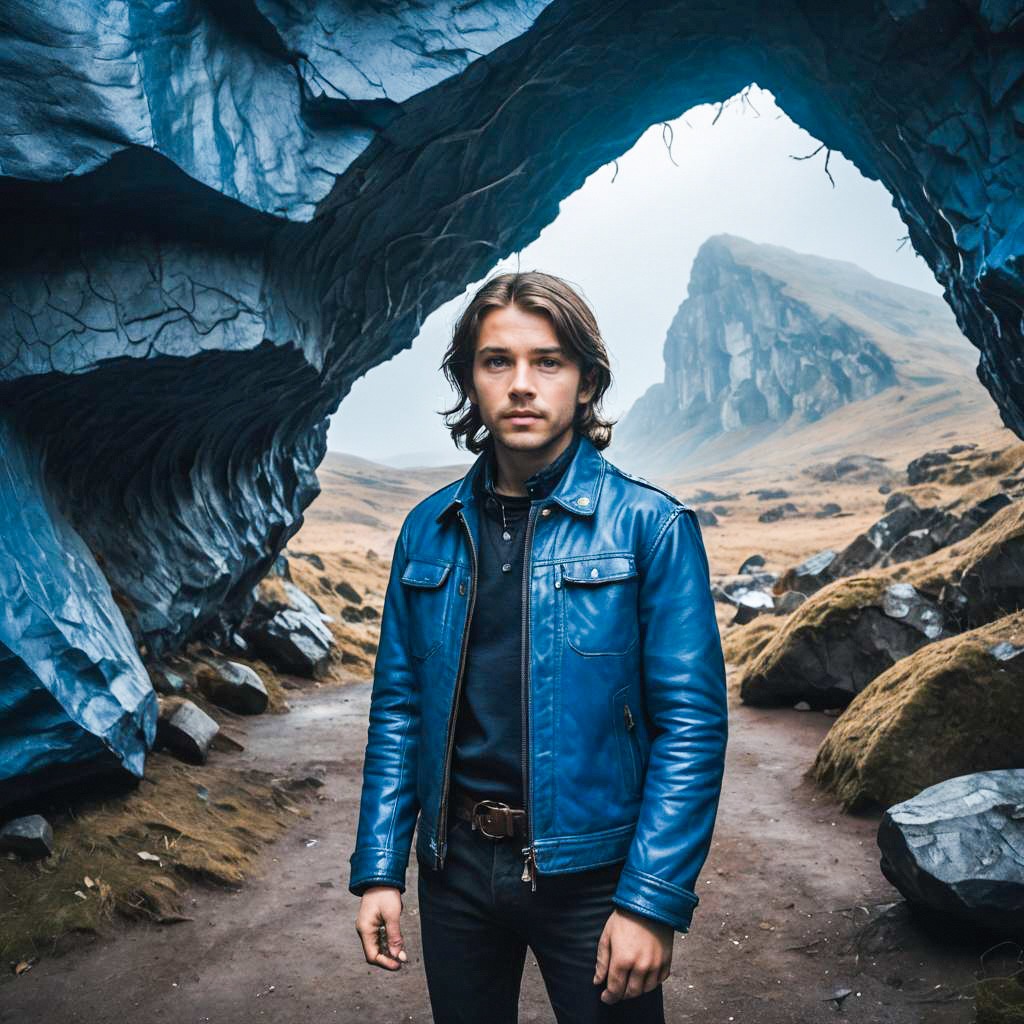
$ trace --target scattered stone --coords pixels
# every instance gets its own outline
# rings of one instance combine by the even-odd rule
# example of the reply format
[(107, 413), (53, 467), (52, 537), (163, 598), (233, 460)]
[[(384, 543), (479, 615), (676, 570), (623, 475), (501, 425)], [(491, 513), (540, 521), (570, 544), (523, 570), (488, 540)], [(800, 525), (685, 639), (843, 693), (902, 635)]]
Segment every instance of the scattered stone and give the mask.
[(1018, 611), (974, 630), (936, 641), (901, 659), (858, 693), (820, 744), (810, 774), (822, 786), (838, 798), (844, 810), (885, 807), (915, 795), (923, 788), (971, 771), (1024, 766), (1024, 674), (1024, 612)]
[(217, 722), (191, 701), (186, 699), (174, 701), (170, 700), (162, 702), (157, 727), (156, 741), (158, 745), (164, 746), (188, 763), (201, 764), (206, 762), (210, 746), (220, 730)]
[(941, 467), (951, 464), (953, 460), (948, 453), (940, 451), (934, 451), (925, 454), (911, 461), (907, 467), (907, 476), (909, 485), (915, 485), (937, 479), (941, 474)]
[[(821, 482), (834, 482), (839, 480), (860, 481), (868, 481), (878, 479), (887, 479), (895, 477), (895, 473), (885, 465), (885, 459), (868, 455), (854, 454), (843, 457), (834, 463), (817, 463), (806, 468), (803, 472)], [(881, 486), (889, 487), (888, 483)]]
[(885, 495), (891, 492), (891, 485), (888, 483), (882, 483), (878, 488), (878, 493)]
[(913, 560), (926, 556), (936, 550), (938, 546), (930, 531), (926, 529), (920, 529), (911, 531), (893, 545), (889, 552), (883, 557), (880, 564), (884, 566), (896, 563)]
[(206, 664), (198, 669), (196, 676), (197, 682), (205, 696), (215, 704), (240, 714), (262, 714), (269, 704), (269, 695), (261, 678), (251, 667), (224, 659), (210, 659)]
[(288, 551), (292, 557), (304, 559), (321, 572), (325, 570), (325, 565), (322, 559), (319, 555), (313, 553), (297, 552)]
[(777, 590), (798, 592), (807, 595), (814, 593), (832, 580), (830, 568), (836, 557), (836, 551), (830, 548), (811, 555), (800, 564), (784, 573), (778, 581)]
[(822, 505), (822, 506), (815, 514), (815, 518), (822, 518), (835, 516), (842, 511), (841, 506), (837, 503), (833, 502), (829, 502)]
[(918, 507), (912, 496), (906, 492), (901, 491), (891, 492), (884, 506), (884, 511), (889, 512), (903, 504), (907, 504), (915, 508)]
[(721, 516), (726, 516), (731, 514), (731, 510), (727, 507), (718, 503), (717, 505), (713, 506), (712, 510), (716, 515)]
[(363, 598), (349, 582), (345, 581), (341, 581), (335, 584), (334, 589), (337, 594), (353, 604), (362, 604)]
[(709, 509), (701, 507), (694, 508), (699, 524), (703, 526), (713, 526), (718, 525), (718, 520), (715, 514)]
[(783, 504), (767, 510), (759, 515), (758, 519), (762, 522), (772, 522), (796, 513), (799, 511), (796, 505), (790, 502), (787, 502)]
[(929, 786), (911, 798), (888, 808), (880, 823), (877, 840), (881, 853), (880, 868), (887, 879), (914, 905), (975, 924), (1002, 936), (1020, 935), (1024, 912), (1024, 768), (969, 773)]
[(257, 653), (272, 666), (282, 671), (310, 678), (322, 677), (327, 671), (334, 639), (325, 623), (327, 619), (319, 605), (295, 584), (283, 581), (271, 588), (261, 583), (254, 590), (255, 601), (241, 627), (242, 633)]
[(794, 710), (803, 711), (808, 711), (812, 710), (810, 704), (802, 700), (793, 705)]
[(759, 554), (755, 554), (745, 559), (738, 571), (738, 575), (744, 575), (749, 573), (756, 569), (765, 566), (765, 559), (763, 555)]
[(761, 500), (776, 500), (789, 497), (789, 491), (779, 488), (774, 489), (766, 488), (762, 488), (748, 491), (747, 494), (755, 495)]
[(38, 813), (9, 820), (0, 830), (0, 853), (12, 853), (20, 858), (28, 860), (41, 859), (50, 856), (53, 852), (54, 839), (51, 824)]
[(780, 615), (788, 615), (797, 609), (801, 604), (807, 600), (807, 595), (795, 590), (788, 590), (776, 598), (774, 610), (775, 614)]
[(151, 665), (148, 669), (154, 688), (157, 693), (167, 696), (178, 696), (185, 692), (187, 684), (185, 677), (161, 665)]

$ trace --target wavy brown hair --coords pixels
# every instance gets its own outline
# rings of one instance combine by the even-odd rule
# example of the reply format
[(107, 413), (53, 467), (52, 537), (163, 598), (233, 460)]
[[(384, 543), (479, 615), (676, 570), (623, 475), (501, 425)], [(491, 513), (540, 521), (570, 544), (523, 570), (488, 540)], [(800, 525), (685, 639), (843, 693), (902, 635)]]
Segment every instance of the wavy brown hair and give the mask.
[(547, 317), (566, 354), (580, 367), (581, 384), (597, 383), (591, 401), (577, 406), (574, 427), (600, 450), (609, 446), (614, 420), (606, 420), (601, 411), (602, 398), (612, 382), (608, 354), (592, 311), (582, 296), (561, 278), (539, 271), (501, 273), (487, 280), (474, 295), (455, 325), (452, 340), (444, 355), (441, 368), (459, 397), (454, 407), (442, 411), (453, 440), (475, 454), (483, 450), (490, 435), (468, 395), (481, 322), (488, 312), (514, 304), (525, 311)]

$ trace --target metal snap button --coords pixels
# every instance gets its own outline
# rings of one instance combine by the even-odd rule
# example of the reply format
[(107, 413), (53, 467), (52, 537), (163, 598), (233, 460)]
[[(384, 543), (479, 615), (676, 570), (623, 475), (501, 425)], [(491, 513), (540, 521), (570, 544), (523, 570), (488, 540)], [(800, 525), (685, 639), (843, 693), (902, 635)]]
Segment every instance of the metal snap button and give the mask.
[(512, 569), (511, 563), (504, 563), (502, 566), (502, 571), (507, 572), (508, 572)]
[(560, 589), (561, 585), (561, 580), (556, 580), (554, 585), (556, 589)]
[(541, 511), (541, 516), (546, 516), (550, 515), (550, 511), (551, 511), (549, 507), (544, 507)]
[(591, 578), (596, 578), (598, 575), (598, 569), (595, 567), (591, 569), (590, 574)]
[(582, 497), (577, 498), (577, 504), (581, 506), (585, 506), (589, 505), (590, 501), (589, 497), (585, 496), (580, 496)]

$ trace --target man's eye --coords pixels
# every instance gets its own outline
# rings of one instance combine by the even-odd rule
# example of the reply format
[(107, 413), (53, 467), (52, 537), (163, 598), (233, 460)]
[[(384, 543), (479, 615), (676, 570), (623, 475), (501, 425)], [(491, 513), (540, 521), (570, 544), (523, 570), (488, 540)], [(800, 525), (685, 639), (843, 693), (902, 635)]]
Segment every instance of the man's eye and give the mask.
[(484, 361), (486, 366), (490, 366), (497, 362), (503, 361), (504, 357), (493, 356), (488, 358)]
[(552, 357), (547, 357), (542, 361), (549, 366), (556, 367), (560, 365), (560, 361)]

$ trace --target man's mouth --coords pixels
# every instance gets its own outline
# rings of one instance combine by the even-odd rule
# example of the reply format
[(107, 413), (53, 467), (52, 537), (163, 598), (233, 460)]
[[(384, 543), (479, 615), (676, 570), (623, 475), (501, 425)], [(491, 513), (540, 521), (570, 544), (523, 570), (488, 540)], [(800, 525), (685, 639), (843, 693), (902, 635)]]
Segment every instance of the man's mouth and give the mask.
[(506, 418), (515, 419), (535, 419), (540, 418), (539, 414), (531, 412), (514, 412), (506, 414)]

